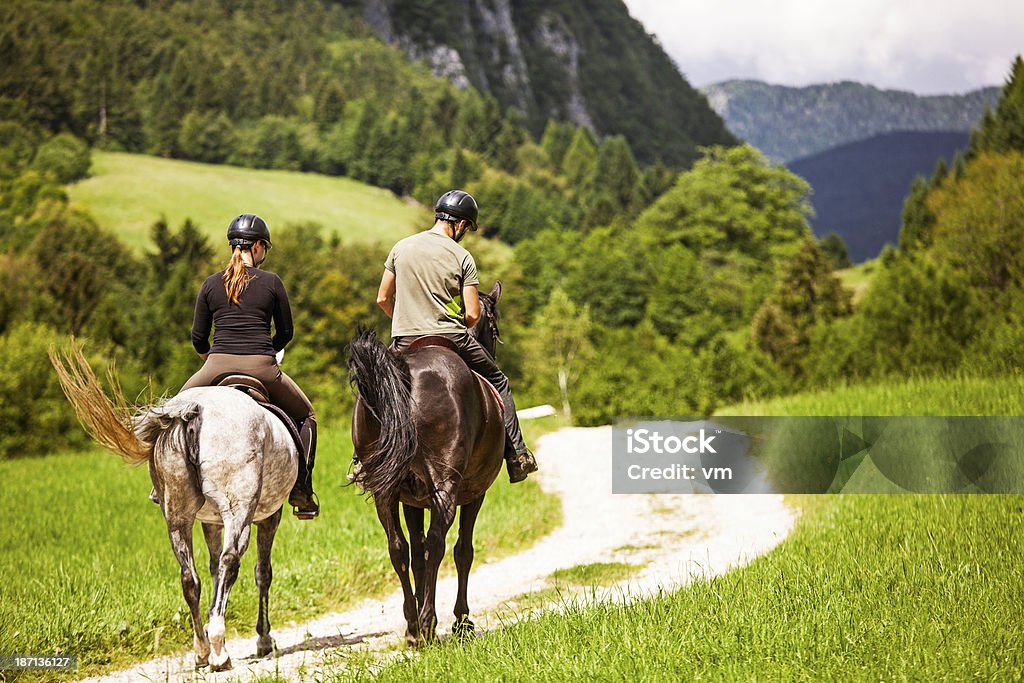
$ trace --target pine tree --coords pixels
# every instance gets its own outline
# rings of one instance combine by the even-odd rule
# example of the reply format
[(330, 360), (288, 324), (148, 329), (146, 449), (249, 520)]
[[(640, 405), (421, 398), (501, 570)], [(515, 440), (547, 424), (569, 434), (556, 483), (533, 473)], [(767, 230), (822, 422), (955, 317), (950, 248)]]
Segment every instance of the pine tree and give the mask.
[(623, 215), (631, 211), (636, 204), (638, 185), (640, 174), (627, 141), (624, 136), (612, 136), (603, 141), (599, 150), (596, 172), (596, 192), (607, 194), (613, 204), (616, 213)]
[(597, 147), (589, 131), (585, 128), (578, 128), (565, 154), (561, 169), (566, 178), (571, 192), (577, 197), (589, 195), (594, 183), (597, 165)]
[(1024, 151), (1024, 59), (1019, 54), (1014, 61), (1009, 78), (1005, 84), (994, 111), (987, 112), (980, 127), (973, 133), (969, 156), (973, 157), (983, 151), (1004, 152), (1012, 150)]
[(851, 263), (848, 255), (848, 251), (846, 245), (841, 236), (833, 231), (820, 240), (819, 245), (820, 249), (825, 253), (829, 260), (833, 270), (838, 270), (850, 267)]
[(575, 132), (573, 125), (569, 123), (564, 123), (549, 119), (542, 136), (540, 144), (553, 168), (561, 168), (565, 156), (573, 140)]
[(851, 313), (851, 296), (832, 273), (832, 266), (828, 258), (812, 238), (802, 242), (799, 251), (782, 263), (782, 275), (774, 292), (763, 304), (755, 316), (752, 327), (753, 338), (758, 348), (764, 351), (790, 376), (797, 377), (801, 374), (804, 360), (810, 347), (811, 333), (814, 327)]

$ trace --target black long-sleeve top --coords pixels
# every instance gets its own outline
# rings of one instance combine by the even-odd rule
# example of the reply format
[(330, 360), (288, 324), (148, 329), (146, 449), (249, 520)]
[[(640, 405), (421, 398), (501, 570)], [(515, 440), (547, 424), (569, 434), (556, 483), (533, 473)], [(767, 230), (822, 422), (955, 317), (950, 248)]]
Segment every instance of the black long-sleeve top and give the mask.
[[(273, 355), (287, 345), (293, 336), (293, 325), (289, 302), (283, 282), (276, 274), (247, 266), (246, 271), (251, 279), (240, 296), (240, 304), (236, 305), (229, 301), (223, 279), (223, 270), (208, 277), (203, 284), (197, 297), (191, 335), (194, 348), (200, 354), (209, 352), (242, 355)], [(212, 325), (215, 329), (212, 348), (208, 342)], [(271, 338), (271, 319), (274, 325), (274, 334)]]

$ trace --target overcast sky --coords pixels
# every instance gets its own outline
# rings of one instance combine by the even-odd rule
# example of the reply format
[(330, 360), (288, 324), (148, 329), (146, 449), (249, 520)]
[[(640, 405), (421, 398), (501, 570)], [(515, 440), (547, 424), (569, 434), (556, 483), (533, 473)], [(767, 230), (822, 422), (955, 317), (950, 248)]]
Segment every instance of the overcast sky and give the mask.
[(1015, 55), (1024, 52), (1024, 0), (624, 0), (632, 15), (657, 37), (691, 85), (699, 86), (735, 78), (763, 80), (775, 84), (796, 86), (848, 80), (924, 94), (960, 93), (987, 85), (1003, 85)]

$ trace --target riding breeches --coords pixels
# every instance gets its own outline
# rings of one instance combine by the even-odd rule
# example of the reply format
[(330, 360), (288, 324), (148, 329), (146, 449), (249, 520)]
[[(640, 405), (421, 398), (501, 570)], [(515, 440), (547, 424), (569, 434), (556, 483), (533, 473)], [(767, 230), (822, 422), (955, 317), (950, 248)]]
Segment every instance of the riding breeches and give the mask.
[(270, 395), (270, 401), (283, 410), (298, 426), (310, 419), (315, 420), (315, 413), (311, 403), (304, 393), (290, 377), (282, 372), (273, 356), (257, 354), (249, 355), (221, 354), (211, 353), (202, 367), (183, 385), (182, 390), (203, 386), (209, 386), (220, 376), (230, 373), (237, 373), (251, 376), (263, 383)]
[[(496, 389), (504, 405), (504, 423), (510, 446), (514, 453), (519, 454), (527, 452), (516, 412), (516, 408), (508, 380), (487, 350), (482, 347), (477, 340), (467, 333), (449, 333), (437, 335), (445, 337), (455, 343), (460, 357), (467, 363), (468, 367), (488, 380)], [(403, 351), (419, 337), (413, 336), (401, 336), (393, 339), (393, 348), (397, 351)]]

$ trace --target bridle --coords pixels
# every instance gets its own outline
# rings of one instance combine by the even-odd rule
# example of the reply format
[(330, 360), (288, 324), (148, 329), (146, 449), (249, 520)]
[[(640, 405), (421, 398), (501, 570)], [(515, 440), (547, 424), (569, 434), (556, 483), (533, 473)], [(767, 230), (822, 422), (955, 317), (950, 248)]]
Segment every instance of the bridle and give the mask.
[(497, 320), (498, 317), (496, 307), (494, 303), (489, 296), (485, 294), (480, 294), (481, 307), (486, 313), (486, 321), (488, 332), (493, 339), (495, 348), (496, 349), (497, 344), (504, 344), (500, 336), (500, 331)]

